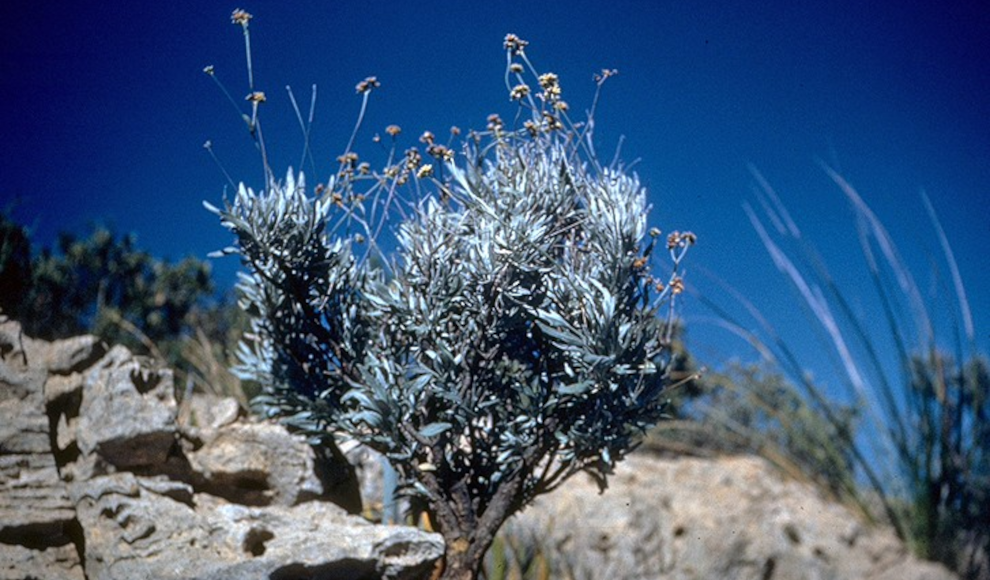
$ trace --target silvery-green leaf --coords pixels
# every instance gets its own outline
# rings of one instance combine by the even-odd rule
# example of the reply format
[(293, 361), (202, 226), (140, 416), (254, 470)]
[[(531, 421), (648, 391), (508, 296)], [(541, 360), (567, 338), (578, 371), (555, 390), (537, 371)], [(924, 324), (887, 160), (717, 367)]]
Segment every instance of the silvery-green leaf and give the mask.
[(378, 428), (382, 426), (382, 414), (373, 411), (367, 410), (356, 413), (350, 417), (354, 423), (364, 423), (373, 428)]
[(452, 424), (447, 422), (434, 422), (423, 427), (419, 430), (419, 434), (423, 437), (427, 438), (434, 437), (443, 433), (452, 428)]
[(583, 381), (580, 381), (576, 383), (560, 385), (557, 389), (557, 392), (568, 395), (575, 395), (582, 394), (588, 390), (593, 385), (593, 381), (587, 380)]

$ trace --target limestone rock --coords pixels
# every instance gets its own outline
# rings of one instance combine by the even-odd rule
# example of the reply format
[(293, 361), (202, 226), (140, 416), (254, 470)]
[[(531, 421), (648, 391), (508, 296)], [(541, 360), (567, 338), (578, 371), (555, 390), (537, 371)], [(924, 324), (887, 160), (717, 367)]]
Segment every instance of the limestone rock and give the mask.
[(257, 423), (239, 422), (221, 426), (200, 449), (188, 454), (191, 467), (200, 473), (215, 494), (230, 499), (235, 493), (239, 502), (249, 505), (266, 505), (273, 504), (289, 506), (325, 495), (323, 486), (315, 472), (315, 455), (311, 447), (299, 438), (291, 435), (281, 426), (270, 423)]
[(205, 441), (215, 438), (217, 431), (227, 425), (231, 424), (243, 416), (239, 403), (234, 398), (208, 394), (193, 393), (184, 399), (179, 412), (180, 428), (188, 438)]
[(31, 366), (37, 368), (46, 368), (50, 374), (64, 375), (80, 369), (88, 368), (106, 353), (105, 345), (95, 336), (84, 335), (56, 341), (50, 343), (29, 338), (25, 340), (27, 357)]
[(10, 367), (43, 369), (54, 374), (67, 374), (90, 365), (103, 355), (106, 349), (96, 336), (86, 335), (50, 342), (35, 339), (24, 335), (20, 324), (0, 314), (0, 358)]
[(86, 570), (90, 577), (112, 580), (145, 577), (165, 580), (241, 578), (318, 577), (321, 572), (343, 578), (413, 578), (430, 568), (443, 549), (441, 538), (411, 529), (390, 528), (374, 525), (325, 502), (310, 502), (296, 506), (252, 507), (230, 503), (206, 494), (176, 499), (167, 486), (150, 486), (145, 479), (128, 473), (118, 473), (71, 486), (86, 538)]
[(108, 463), (120, 468), (132, 468), (163, 463), (177, 439), (176, 406), (171, 370), (157, 369), (132, 356), (126, 348), (117, 345), (87, 373), (76, 431), (76, 439), (82, 454), (96, 453)]
[(620, 578), (626, 580), (705, 579), (709, 578), (827, 580), (951, 580), (957, 578), (941, 566), (912, 558), (890, 530), (869, 527), (843, 506), (824, 500), (814, 488), (782, 478), (766, 461), (753, 457), (710, 459), (661, 459), (635, 454), (619, 465), (604, 494), (599, 495), (597, 485), (580, 475), (538, 501), (510, 523), (518, 533), (535, 534), (581, 578)]
[(171, 373), (118, 346), (107, 351), (90, 336), (48, 343), (24, 337), (16, 323), (0, 320), (0, 580), (33, 578), (106, 580), (141, 578), (181, 579), (300, 578), (419, 578), (431, 569), (444, 550), (441, 537), (411, 528), (376, 526), (328, 502), (313, 449), (275, 423), (247, 421), (229, 399), (202, 400), (193, 411), (198, 427), (180, 426)]
[(32, 549), (16, 544), (0, 543), (0, 580), (18, 580), (33, 579), (56, 580), (86, 580), (78, 553), (72, 544), (51, 547), (41, 550)]
[(82, 578), (82, 568), (73, 541), (75, 527), (75, 511), (62, 481), (50, 446), (51, 432), (43, 392), (46, 376), (46, 370), (25, 365), (19, 327), (9, 321), (0, 325), (0, 578)]
[[(444, 552), (440, 537), (410, 528), (373, 525), (328, 502), (327, 460), (279, 425), (246, 419), (232, 400), (213, 397), (189, 398), (181, 421), (170, 373), (118, 346), (108, 350), (90, 336), (48, 343), (22, 336), (18, 324), (0, 320), (0, 579), (47, 578), (71, 580), (297, 578), (422, 578)], [(618, 467), (607, 492), (600, 496), (594, 483), (577, 476), (508, 523), (513, 530), (538, 538), (576, 578), (623, 580), (707, 579), (954, 580), (943, 567), (914, 559), (890, 531), (866, 526), (844, 507), (825, 500), (812, 488), (783, 478), (757, 458), (667, 459), (633, 455)], [(371, 453), (359, 461), (370, 501), (380, 497), (379, 464)]]

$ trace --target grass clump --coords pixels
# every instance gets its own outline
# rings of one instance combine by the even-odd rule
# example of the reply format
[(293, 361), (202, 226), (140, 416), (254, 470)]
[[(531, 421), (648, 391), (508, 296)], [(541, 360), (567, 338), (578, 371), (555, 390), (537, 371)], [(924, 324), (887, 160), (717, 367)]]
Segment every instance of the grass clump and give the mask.
[[(745, 209), (761, 241), (816, 329), (845, 391), (845, 402), (838, 391), (827, 392), (806, 372), (810, 362), (801, 360), (797, 345), (784, 340), (752, 302), (729, 289), (752, 316), (760, 330), (756, 332), (704, 295), (698, 298), (719, 313), (719, 323), (749, 341), (762, 354), (763, 362), (753, 367), (737, 366), (699, 381), (701, 397), (686, 404), (691, 422), (674, 421), (661, 427), (676, 433), (676, 437), (655, 436), (656, 445), (696, 448), (714, 444), (714, 449), (755, 451), (800, 478), (815, 481), (875, 521), (889, 523), (920, 557), (942, 562), (967, 578), (985, 578), (990, 572), (990, 412), (990, 379), (987, 355), (978, 349), (967, 297), (950, 244), (929, 200), (922, 196), (952, 282), (937, 286), (938, 292), (926, 300), (886, 228), (854, 188), (832, 168), (822, 167), (849, 201), (855, 215), (860, 246), (876, 299), (852, 295), (837, 282), (766, 180), (754, 170), (763, 217), (747, 205)], [(876, 304), (861, 315), (853, 304)]]

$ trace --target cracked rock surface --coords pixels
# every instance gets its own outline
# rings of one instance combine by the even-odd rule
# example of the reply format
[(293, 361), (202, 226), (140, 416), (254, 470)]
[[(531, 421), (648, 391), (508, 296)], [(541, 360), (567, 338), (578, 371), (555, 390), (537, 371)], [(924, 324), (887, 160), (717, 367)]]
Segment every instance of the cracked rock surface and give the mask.
[[(444, 550), (441, 537), (411, 528), (374, 525), (334, 504), (334, 481), (313, 449), (276, 424), (247, 420), (233, 400), (202, 394), (177, 407), (170, 372), (120, 347), (108, 348), (89, 336), (48, 343), (22, 336), (18, 324), (0, 319), (0, 580), (248, 579), (414, 579), (427, 577)], [(604, 494), (580, 474), (506, 524), (510, 531), (536, 538), (579, 579), (646, 580), (729, 578), (744, 580), (957, 580), (944, 567), (915, 559), (889, 530), (864, 525), (851, 511), (822, 497), (814, 488), (784, 478), (761, 459), (750, 457), (666, 459), (634, 454), (618, 466)], [(353, 458), (362, 474), (365, 498), (372, 502), (381, 497), (380, 466), (375, 456), (356, 450)]]
[(847, 508), (825, 499), (814, 487), (787, 479), (761, 458), (746, 456), (718, 458), (664, 458), (633, 454), (618, 465), (603, 495), (591, 479), (579, 474), (552, 494), (538, 498), (534, 505), (508, 523), (518, 534), (535, 535), (559, 558), (565, 559), (576, 578), (606, 578), (629, 580), (679, 580), (721, 578), (764, 580), (959, 580), (942, 565), (916, 559), (889, 529), (867, 525)]
[(415, 579), (427, 575), (443, 552), (441, 537), (412, 528), (377, 526), (333, 504), (333, 484), (321, 475), (315, 450), (277, 424), (247, 420), (231, 400), (205, 396), (190, 402), (184, 421), (180, 421), (170, 372), (120, 346), (108, 349), (93, 337), (79, 337), (50, 343), (23, 336), (17, 322), (0, 320), (0, 580), (36, 578), (78, 580), (292, 578)]

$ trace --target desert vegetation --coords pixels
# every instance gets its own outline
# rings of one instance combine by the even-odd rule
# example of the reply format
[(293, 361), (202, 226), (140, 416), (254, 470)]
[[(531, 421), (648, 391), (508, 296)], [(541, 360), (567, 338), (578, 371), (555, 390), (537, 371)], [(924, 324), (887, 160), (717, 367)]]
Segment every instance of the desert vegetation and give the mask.
[(192, 256), (175, 263), (155, 257), (139, 247), (134, 234), (120, 235), (107, 226), (95, 225), (86, 238), (63, 232), (53, 247), (34, 247), (29, 228), (17, 222), (14, 206), (0, 213), (0, 308), (6, 316), (21, 322), (27, 335), (50, 341), (86, 333), (97, 335), (109, 344), (120, 344), (174, 368), (184, 392), (194, 389), (236, 396), (247, 407), (244, 387), (228, 369), (231, 354), (245, 326), (244, 317), (231, 299), (217, 292), (208, 263)]
[[(918, 208), (926, 210), (949, 277), (925, 298), (893, 238), (857, 190), (832, 168), (822, 163), (822, 170), (847, 200), (855, 218), (854, 230), (861, 248), (863, 277), (870, 280), (876, 296), (854, 296), (835, 280), (813, 244), (805, 237), (776, 192), (757, 170), (752, 170), (762, 216), (747, 204), (744, 209), (774, 265), (799, 299), (793, 305), (822, 339), (824, 357), (832, 361), (842, 389), (826, 391), (807, 370), (821, 360), (802, 359), (796, 344), (788, 342), (748, 298), (719, 281), (721, 289), (734, 296), (739, 307), (731, 311), (700, 293), (696, 298), (718, 315), (720, 324), (747, 340), (761, 357), (757, 363), (723, 365), (693, 383), (681, 394), (679, 419), (661, 424), (647, 442), (653, 449), (694, 453), (746, 452), (760, 454), (795, 478), (813, 482), (873, 521), (892, 526), (920, 557), (938, 561), (969, 578), (987, 577), (990, 540), (985, 524), (990, 516), (990, 461), (987, 456), (990, 414), (987, 354), (978, 348), (966, 291), (947, 236), (927, 195), (919, 197)], [(865, 313), (852, 305), (876, 304)]]
[[(133, 238), (99, 228), (86, 240), (63, 235), (55, 248), (32, 249), (29, 231), (6, 213), (0, 216), (0, 311), (23, 322), (26, 334), (52, 339), (88, 331), (158, 358), (180, 370), (177, 389), (221, 392), (284, 422), (334, 453), (341, 439), (356, 440), (382, 453), (395, 469), (399, 489), (426, 518), (407, 518), (437, 528), (448, 544), (444, 578), (583, 578), (570, 556), (502, 525), (512, 514), (582, 471), (605, 483), (613, 466), (642, 441), (644, 452), (713, 455), (745, 452), (761, 455), (792, 477), (815, 485), (878, 525), (890, 525), (920, 557), (940, 561), (969, 579), (990, 575), (990, 373), (986, 354), (979, 349), (961, 273), (933, 205), (922, 197), (947, 275), (934, 296), (924, 296), (889, 233), (858, 191), (830, 166), (820, 168), (850, 204), (862, 253), (862, 274), (875, 288), (876, 314), (865, 320), (852, 305), (862, 299), (840, 286), (765, 177), (753, 170), (757, 207), (743, 210), (781, 276), (775, 283), (800, 297), (794, 305), (819, 332), (846, 393), (839, 397), (807, 372), (809, 365), (748, 298), (724, 284), (718, 290), (735, 297), (737, 309), (728, 309), (682, 279), (681, 262), (696, 239), (690, 232), (662, 232), (648, 224), (645, 191), (632, 172), (618, 160), (603, 164), (594, 147), (594, 100), (585, 119), (573, 120), (560, 77), (531, 63), (524, 39), (506, 35), (505, 97), (515, 103), (515, 116), (490, 115), (479, 130), (407, 139), (397, 124), (384, 128), (385, 159), (363, 158), (354, 146), (380, 80), (371, 76), (357, 84), (357, 122), (330, 175), (320, 181), (308, 146), (311, 121), (288, 93), (303, 134), (303, 159), (311, 173), (271, 168), (262, 123), (269, 98), (254, 83), (249, 13), (232, 14), (245, 42), (249, 83), (246, 101), (233, 98), (214, 67), (204, 69), (230, 102), (258, 150), (263, 179), (256, 190), (228, 176), (211, 143), (206, 145), (237, 194), (209, 207), (234, 237), (234, 245), (220, 252), (243, 261), (237, 303), (211, 300), (214, 288), (205, 264), (192, 258), (171, 265), (138, 249)], [(751, 344), (758, 360), (698, 361), (684, 345), (674, 306), (683, 296), (715, 313), (722, 325)], [(614, 71), (604, 70), (594, 79), (599, 90)]]
[[(657, 233), (641, 248), (645, 225), (629, 226), (645, 208), (614, 197), (602, 199), (614, 221), (597, 235), (569, 225), (590, 219), (596, 203), (588, 198), (570, 206), (552, 193), (623, 177), (622, 165), (601, 166), (594, 149), (592, 122), (573, 124), (556, 75), (538, 71), (527, 58), (525, 40), (506, 36), (506, 89), (521, 111), (511, 124), (491, 115), (485, 131), (469, 133), (463, 152), (424, 134), (428, 164), (416, 148), (399, 155), (394, 145), (385, 169), (375, 172), (352, 151), (353, 135), (341, 156), (339, 173), (313, 191), (343, 212), (334, 226), (342, 243), (320, 251), (359, 265), (373, 253), (379, 256), (369, 287), (349, 270), (335, 281), (353, 301), (360, 286), (372, 304), (366, 315), (392, 325), (379, 339), (401, 346), (356, 373), (374, 373), (376, 386), (334, 402), (338, 407), (358, 403), (347, 428), (370, 444), (372, 433), (391, 422), (398, 396), (389, 393), (395, 382), (416, 384), (416, 394), (445, 375), (453, 384), (467, 379), (452, 370), (464, 364), (451, 342), (465, 320), (450, 316), (465, 310), (463, 280), (500, 279), (498, 263), (513, 265), (506, 289), (476, 284), (475, 298), (517, 302), (508, 320), (523, 313), (526, 341), (541, 333), (549, 341), (538, 348), (521, 345), (541, 359), (554, 360), (554, 347), (567, 354), (586, 348), (583, 365), (569, 354), (559, 359), (559, 376), (581, 396), (585, 377), (598, 377), (603, 348), (592, 340), (605, 337), (616, 306), (594, 313), (592, 303), (655, 306), (685, 289), (675, 270), (694, 236), (675, 232), (666, 239), (675, 273), (659, 281), (647, 272)], [(986, 565), (987, 538), (979, 523), (987, 519), (987, 376), (985, 355), (977, 350), (966, 296), (948, 240), (927, 197), (923, 202), (953, 281), (939, 301), (957, 306), (941, 314), (951, 322), (936, 324), (886, 229), (851, 185), (830, 167), (822, 166), (853, 207), (866, 268), (881, 304), (883, 325), (857, 318), (843, 289), (836, 283), (766, 180), (753, 170), (764, 219), (748, 206), (745, 210), (771, 259), (805, 302), (799, 305), (823, 330), (853, 397), (844, 400), (831, 396), (811, 379), (804, 364), (744, 296), (738, 302), (763, 326), (758, 334), (700, 293), (698, 301), (716, 308), (725, 325), (746, 336), (762, 356), (761, 362), (728, 366), (704, 360), (714, 370), (699, 379), (689, 353), (677, 349), (675, 327), (668, 317), (659, 345), (667, 349), (660, 374), (681, 388), (651, 400), (681, 399), (680, 416), (651, 432), (649, 447), (698, 452), (753, 452), (763, 455), (794, 477), (814, 482), (873, 521), (889, 524), (920, 554), (976, 578)], [(479, 456), (477, 445), (471, 445), (473, 415), (457, 419), (430, 414), (414, 424), (446, 440), (446, 447), (402, 433), (379, 436), (374, 445), (408, 462), (416, 445), (434, 449), (422, 458), (428, 474), (420, 482), (429, 498), (438, 456), (469, 464), (479, 458), (458, 458), (454, 446)], [(245, 118), (262, 154), (271, 190), (288, 199), (287, 185), (303, 190), (292, 175), (278, 183), (267, 163), (258, 117), (258, 99), (250, 99), (253, 108)], [(398, 261), (382, 254), (381, 232), (391, 208), (400, 214)], [(567, 265), (562, 279), (597, 279), (603, 285), (576, 286), (555, 296), (553, 275), (533, 285), (549, 266)], [(301, 390), (285, 386), (266, 402), (295, 417), (309, 403), (295, 399)], [(626, 281), (598, 274), (574, 254), (601, 251), (612, 271), (625, 271)], [(631, 441), (622, 437), (617, 447), (601, 446), (611, 435), (595, 433), (599, 440), (589, 457), (607, 466)], [(245, 285), (256, 305), (279, 276), (271, 270)], [(241, 191), (241, 209), (265, 207), (278, 213), (274, 194), (265, 201), (253, 201)], [(363, 112), (378, 81), (371, 77), (359, 85)], [(487, 277), (465, 266), (465, 255), (490, 268)], [(571, 470), (591, 467), (565, 446)], [(533, 306), (535, 300), (562, 308), (556, 316)], [(341, 326), (336, 337), (359, 337), (361, 329)], [(331, 357), (338, 377), (347, 376), (345, 361)], [(506, 348), (506, 334), (493, 337), (491, 348)], [(497, 419), (526, 423), (529, 412)], [(536, 394), (520, 389), (519, 402), (531, 403)], [(355, 311), (356, 303), (341, 302), (334, 312)], [(323, 427), (336, 421), (333, 410), (324, 409)], [(356, 258), (349, 246), (358, 242), (367, 248)], [(416, 195), (402, 199), (400, 187), (409, 185)], [(775, 241), (764, 220), (774, 225), (782, 241)], [(407, 469), (402, 475), (406, 485), (418, 479)], [(227, 225), (242, 237), (245, 228), (229, 221)], [(510, 376), (520, 370), (512, 364), (499, 372)], [(576, 305), (582, 321), (566, 318)], [(521, 216), (533, 220), (524, 236)], [(254, 360), (266, 360), (261, 341)], [(495, 254), (478, 253), (478, 240)], [(236, 215), (236, 203), (220, 215)], [(435, 321), (437, 306), (448, 314)], [(496, 459), (513, 457), (508, 447)], [(395, 141), (399, 128), (385, 130)], [(613, 73), (603, 70), (598, 85)]]
[[(350, 142), (341, 155), (339, 171), (312, 189), (290, 169), (283, 181), (270, 169), (257, 110), (264, 97), (250, 86), (251, 115), (243, 115), (260, 151), (268, 182), (259, 193), (241, 183), (236, 197), (219, 208), (206, 204), (235, 236), (236, 245), (223, 253), (238, 254), (247, 270), (240, 280), (241, 304), (251, 317), (250, 333), (241, 348), (239, 374), (260, 384), (264, 393), (255, 401), (266, 415), (277, 416), (325, 446), (336, 446), (337, 437), (349, 437), (383, 454), (397, 473), (400, 492), (419, 500), (447, 544), (442, 578), (475, 578), (501, 524), (537, 496), (551, 492), (579, 471), (594, 475), (604, 486), (613, 467), (662, 416), (670, 374), (673, 305), (684, 286), (677, 269), (696, 237), (691, 233), (648, 228), (645, 190), (618, 160), (604, 167), (593, 151), (593, 107), (586, 122), (572, 123), (557, 74), (538, 70), (527, 57), (526, 40), (506, 35), (506, 90), (519, 109), (514, 125), (490, 115), (485, 131), (470, 132), (458, 150), (438, 143), (429, 132), (421, 137), (425, 153), (412, 146), (377, 170), (361, 163)], [(356, 87), (364, 108), (379, 82), (371, 76)], [(669, 271), (662, 278), (652, 275), (654, 252), (668, 255)], [(387, 252), (382, 231), (397, 220), (394, 252)], [(234, 12), (250, 53), (249, 14)], [(613, 73), (607, 70), (597, 77), (598, 87)]]

